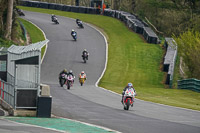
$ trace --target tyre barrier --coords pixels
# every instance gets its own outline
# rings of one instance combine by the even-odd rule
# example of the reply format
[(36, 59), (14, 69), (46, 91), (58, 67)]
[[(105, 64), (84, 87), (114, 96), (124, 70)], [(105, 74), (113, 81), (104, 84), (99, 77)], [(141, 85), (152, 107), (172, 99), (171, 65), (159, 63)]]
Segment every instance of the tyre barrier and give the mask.
[[(156, 44), (160, 43), (160, 41), (158, 37), (154, 32), (146, 23), (141, 20), (136, 16), (127, 12), (115, 10), (107, 9), (105, 9), (103, 15), (108, 16), (119, 19), (120, 20), (126, 24), (130, 29), (139, 34), (143, 35), (147, 42), (149, 43)], [(72, 12), (80, 13), (97, 14), (101, 14), (101, 10), (96, 8), (90, 7), (75, 6), (59, 4), (54, 3), (50, 3), (44, 2), (34, 1), (20, 0), (19, 4), (22, 6), (36, 7), (41, 8), (58, 10)]]
[(70, 12), (71, 10), (71, 6), (65, 5), (62, 7), (62, 11), (66, 11)]
[(62, 11), (64, 5), (62, 4), (56, 4), (55, 7), (56, 10), (61, 10)]
[(39, 8), (43, 8), (48, 9), (48, 3), (46, 2), (40, 2), (39, 4)]

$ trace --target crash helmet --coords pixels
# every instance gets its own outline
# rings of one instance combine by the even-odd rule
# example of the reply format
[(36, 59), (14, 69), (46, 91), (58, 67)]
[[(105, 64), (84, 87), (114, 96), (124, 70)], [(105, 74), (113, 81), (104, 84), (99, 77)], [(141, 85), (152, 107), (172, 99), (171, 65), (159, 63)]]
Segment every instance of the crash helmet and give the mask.
[(71, 71), (70, 69), (69, 73), (73, 73), (72, 69)]
[(54, 14), (51, 15), (54, 16)]
[(82, 71), (81, 74), (84, 74), (84, 71)]
[(85, 48), (84, 51), (87, 51)]
[(65, 72), (67, 72), (67, 69), (62, 70)]
[(132, 83), (128, 83), (128, 86), (129, 88), (133, 86)]
[(74, 32), (74, 29), (72, 29), (72, 32)]

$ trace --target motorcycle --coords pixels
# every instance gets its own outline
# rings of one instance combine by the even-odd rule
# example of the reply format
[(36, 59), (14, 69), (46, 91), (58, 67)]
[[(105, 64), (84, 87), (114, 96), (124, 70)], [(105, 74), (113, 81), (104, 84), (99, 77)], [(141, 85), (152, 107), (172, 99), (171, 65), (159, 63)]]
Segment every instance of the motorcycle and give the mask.
[(77, 24), (79, 27), (80, 28), (84, 28), (82, 21), (78, 21)]
[(77, 38), (77, 35), (75, 31), (72, 35), (73, 38), (76, 42)]
[(82, 56), (84, 62), (85, 64), (88, 59), (87, 56), (90, 54), (88, 53), (87, 55), (86, 51)]
[(76, 78), (71, 75), (67, 75), (69, 76), (66, 75), (66, 79), (65, 85), (67, 86), (67, 89), (71, 89), (69, 88), (72, 87), (74, 82), (74, 78)]
[(22, 10), (17, 8), (16, 10), (20, 17), (21, 16), (25, 16), (25, 15)]
[(79, 80), (79, 81), (81, 85), (82, 87), (84, 83), (86, 78), (84, 75), (80, 75)]
[(133, 89), (127, 89), (125, 92), (123, 99), (123, 103), (122, 103), (124, 107), (124, 110), (129, 110), (130, 105), (132, 107), (133, 107), (134, 99), (134, 98), (136, 94)]
[(63, 87), (64, 83), (65, 85), (66, 79), (66, 73), (65, 75), (64, 73), (60, 75), (59, 82), (61, 87)]
[(54, 24), (59, 24), (59, 22), (57, 18), (58, 17), (52, 17), (52, 22), (56, 23)]

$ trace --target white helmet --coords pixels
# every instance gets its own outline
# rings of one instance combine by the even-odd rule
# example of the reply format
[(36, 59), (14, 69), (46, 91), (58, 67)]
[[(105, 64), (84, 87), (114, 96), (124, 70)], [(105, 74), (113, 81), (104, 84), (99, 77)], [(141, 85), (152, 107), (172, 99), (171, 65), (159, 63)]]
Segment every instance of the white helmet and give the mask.
[(74, 32), (74, 29), (72, 29), (72, 32)]

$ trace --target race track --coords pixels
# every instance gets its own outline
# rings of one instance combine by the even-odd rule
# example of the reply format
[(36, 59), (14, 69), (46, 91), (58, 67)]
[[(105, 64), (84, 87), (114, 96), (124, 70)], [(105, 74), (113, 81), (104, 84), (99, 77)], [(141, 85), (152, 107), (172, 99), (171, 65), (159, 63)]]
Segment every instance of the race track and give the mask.
[[(41, 82), (50, 85), (51, 90), (51, 94), (53, 97), (53, 101), (52, 114), (59, 116), (69, 118), (102, 126), (125, 133), (200, 133), (200, 112), (168, 106), (143, 101), (136, 99), (136, 101), (133, 108), (128, 111), (124, 111), (120, 102), (121, 96), (119, 95), (95, 86), (95, 84), (101, 75), (106, 61), (106, 46), (104, 38), (97, 30), (85, 24), (85, 29), (79, 29), (73, 19), (57, 16), (60, 24), (56, 25), (52, 23), (49, 14), (36, 13), (25, 11), (26, 16), (24, 18), (34, 23), (43, 30), (49, 40), (47, 52), (42, 64), (41, 75)], [(74, 86), (70, 90), (66, 90), (60, 87), (58, 83), (58, 74), (63, 68), (72, 69), (76, 77)], [(78, 82), (78, 74), (83, 70), (87, 73), (88, 79), (82, 88)], [(84, 64), (80, 55), (85, 47), (90, 54), (88, 62)], [(78, 36), (76, 43), (70, 35), (71, 29), (76, 29)]]

